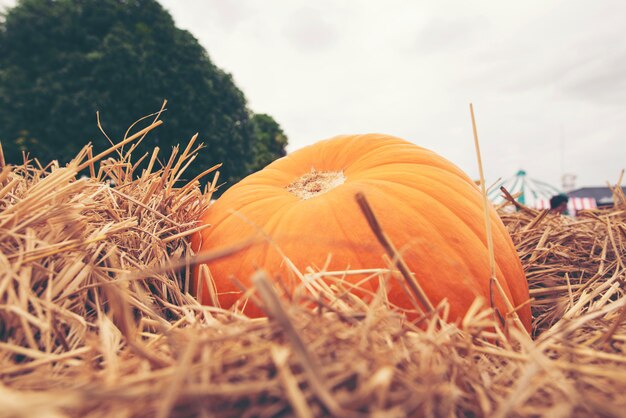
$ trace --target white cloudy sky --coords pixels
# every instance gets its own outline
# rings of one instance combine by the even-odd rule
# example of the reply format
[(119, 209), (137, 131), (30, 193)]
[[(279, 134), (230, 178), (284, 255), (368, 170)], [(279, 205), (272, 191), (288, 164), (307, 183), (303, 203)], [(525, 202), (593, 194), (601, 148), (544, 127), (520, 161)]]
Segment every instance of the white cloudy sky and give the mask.
[(530, 176), (559, 186), (562, 172), (577, 174), (577, 186), (598, 185), (616, 181), (626, 161), (626, 2), (619, 0), (593, 1), (493, 1), (319, 0), (159, 0), (173, 15), (178, 26), (190, 31), (208, 51), (214, 63), (233, 75), (253, 111), (272, 115), (289, 135), (290, 151), (337, 134), (375, 132), (394, 134), (441, 153), (474, 177), (478, 176), (468, 105), (474, 102), (488, 183), (513, 174), (522, 167)]
[(559, 185), (562, 171), (578, 174), (577, 185), (603, 185), (607, 180), (616, 181), (626, 162), (626, 2), (620, 1), (446, 1), (266, 0), (161, 0), (180, 26), (192, 32), (207, 49), (215, 63), (232, 74), (254, 111), (269, 113), (281, 124), (289, 137), (292, 150), (333, 135), (345, 133), (380, 132), (397, 135), (437, 151), (475, 177), (477, 173), (468, 104), (474, 102), (487, 178), (492, 181), (512, 175), (519, 167), (527, 170), (530, 176)]

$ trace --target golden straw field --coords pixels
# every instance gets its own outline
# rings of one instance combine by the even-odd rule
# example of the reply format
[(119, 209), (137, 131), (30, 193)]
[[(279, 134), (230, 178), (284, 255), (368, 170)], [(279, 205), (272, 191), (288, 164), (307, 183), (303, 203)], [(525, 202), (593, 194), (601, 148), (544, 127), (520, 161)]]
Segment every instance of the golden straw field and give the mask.
[[(134, 143), (150, 140), (150, 131), (161, 123), (156, 118), (152, 125), (96, 156), (89, 145), (66, 167), (30, 160), (19, 166), (0, 165), (0, 417), (161, 417), (176, 416), (222, 417), (325, 416), (350, 417), (447, 417), (624, 416), (626, 409), (626, 258), (626, 199), (616, 187), (614, 208), (581, 212), (576, 220), (524, 207), (510, 212), (511, 202), (498, 210), (514, 241), (529, 283), (533, 316), (532, 336), (519, 328), (512, 317), (501, 321), (488, 309), (489, 301), (477, 300), (461, 322), (447, 323), (447, 303), (436, 306), (433, 313), (411, 322), (400, 312), (389, 308), (383, 291), (367, 303), (343, 291), (342, 280), (353, 272), (302, 271), (309, 285), (290, 299), (261, 272), (256, 273), (249, 293), (269, 317), (250, 319), (240, 313), (198, 304), (189, 289), (194, 264), (224, 255), (217, 251), (194, 255), (189, 242), (190, 235), (202, 228), (196, 221), (209, 204), (212, 191), (219, 182), (218, 167), (207, 167), (208, 186), (201, 191), (198, 178), (185, 180), (185, 169), (202, 150), (196, 139), (168, 154), (158, 149), (143, 158), (132, 153)], [(399, 274), (391, 264), (366, 272), (381, 281)]]

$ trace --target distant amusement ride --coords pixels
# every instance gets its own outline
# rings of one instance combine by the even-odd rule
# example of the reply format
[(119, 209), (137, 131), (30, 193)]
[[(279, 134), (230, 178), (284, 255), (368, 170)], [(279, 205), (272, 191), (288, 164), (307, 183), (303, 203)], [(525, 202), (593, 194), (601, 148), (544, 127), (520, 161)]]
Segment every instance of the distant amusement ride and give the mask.
[[(529, 177), (524, 169), (520, 169), (512, 176), (497, 182), (489, 188), (488, 195), (491, 202), (495, 205), (503, 203), (505, 199), (500, 187), (504, 187), (520, 204), (536, 209), (550, 209), (550, 199), (559, 195), (565, 195), (564, 191), (545, 182)], [(577, 211), (585, 209), (592, 209), (597, 207), (596, 199), (589, 197), (582, 197), (570, 196), (567, 205), (567, 214), (574, 215)]]

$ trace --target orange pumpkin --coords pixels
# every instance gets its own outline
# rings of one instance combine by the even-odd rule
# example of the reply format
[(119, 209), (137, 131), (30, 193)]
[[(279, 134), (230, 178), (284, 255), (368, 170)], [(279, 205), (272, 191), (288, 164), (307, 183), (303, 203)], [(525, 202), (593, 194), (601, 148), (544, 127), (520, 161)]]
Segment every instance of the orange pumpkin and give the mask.
[[(230, 307), (240, 298), (241, 290), (229, 279), (232, 275), (248, 286), (255, 269), (263, 268), (274, 277), (278, 276), (293, 290), (298, 280), (284, 261), (284, 255), (301, 271), (310, 266), (324, 266), (329, 270), (363, 269), (385, 267), (384, 253), (355, 200), (356, 192), (362, 192), (367, 198), (383, 229), (401, 254), (433, 305), (446, 298), (450, 301), (450, 320), (461, 318), (477, 295), (489, 300), (490, 267), (486, 239), (482, 195), (471, 179), (453, 164), (433, 152), (398, 138), (379, 134), (334, 137), (296, 151), (249, 176), (225, 192), (204, 214), (201, 221), (212, 225), (193, 237), (193, 247), (200, 252), (232, 247), (254, 236), (268, 237), (248, 248), (208, 264), (221, 307)], [(517, 307), (528, 301), (528, 288), (521, 264), (509, 235), (495, 211), (490, 209), (497, 275), (510, 301)], [(387, 291), (390, 302), (407, 309), (415, 307), (399, 280), (389, 280)], [(529, 329), (531, 318), (529, 304), (518, 311), (523, 324)], [(264, 315), (255, 305), (249, 303), (245, 311), (250, 316)], [(203, 281), (201, 303), (210, 304), (209, 291)], [(379, 283), (375, 280), (360, 284), (368, 291), (375, 291)], [(496, 303), (501, 313), (507, 312), (504, 302), (496, 295)], [(357, 276), (349, 280), (356, 282), (364, 278)], [(193, 289), (198, 286), (196, 270)]]

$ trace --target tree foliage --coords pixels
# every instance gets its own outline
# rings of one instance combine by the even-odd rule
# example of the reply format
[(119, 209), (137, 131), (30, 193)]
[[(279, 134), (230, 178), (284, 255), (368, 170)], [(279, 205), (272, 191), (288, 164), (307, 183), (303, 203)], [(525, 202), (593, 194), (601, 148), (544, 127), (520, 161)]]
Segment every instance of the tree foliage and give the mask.
[[(269, 161), (283, 154), (286, 140), (278, 125), (270, 116), (262, 115), (263, 125), (259, 128), (256, 117), (247, 109), (244, 95), (234, 83), (231, 76), (215, 66), (204, 49), (189, 32), (176, 28), (170, 15), (154, 0), (21, 0), (0, 23), (0, 136), (8, 161), (21, 161), (22, 150), (42, 160), (58, 159), (63, 162), (71, 158), (89, 140), (102, 149), (109, 144), (96, 126), (96, 111), (100, 111), (104, 130), (114, 141), (122, 138), (128, 126), (144, 115), (159, 110), (164, 99), (168, 99), (168, 110), (164, 116), (165, 124), (154, 131), (137, 152), (144, 152), (156, 146), (166, 150), (175, 144), (185, 142), (196, 132), (207, 146), (190, 169), (189, 177), (216, 163), (223, 162), (222, 178), (231, 183), (245, 175), (253, 168), (259, 168), (259, 161)], [(280, 131), (280, 144), (267, 144), (268, 136)], [(138, 130), (147, 124), (147, 120), (137, 125)], [(253, 154), (263, 152), (262, 158)]]
[(285, 147), (287, 146), (288, 139), (279, 124), (270, 116), (266, 114), (255, 114), (252, 118), (253, 131), (255, 139), (253, 150), (254, 157), (252, 162), (251, 171), (256, 171), (264, 167), (276, 159), (286, 155)]

